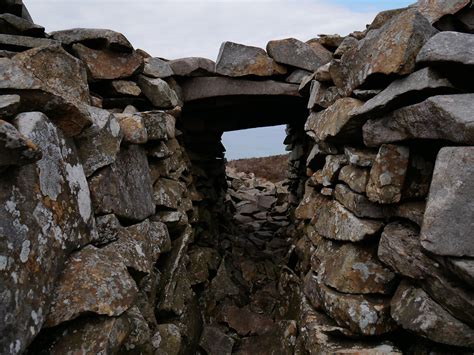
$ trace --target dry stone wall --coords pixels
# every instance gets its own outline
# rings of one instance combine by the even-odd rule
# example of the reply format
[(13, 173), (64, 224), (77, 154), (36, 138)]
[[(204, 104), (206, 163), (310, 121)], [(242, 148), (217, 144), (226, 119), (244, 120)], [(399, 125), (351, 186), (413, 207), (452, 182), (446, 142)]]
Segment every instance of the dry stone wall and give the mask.
[[(270, 42), (265, 50), (230, 42), (223, 43), (216, 62), (202, 58), (185, 58), (170, 61), (149, 56), (116, 31), (95, 29), (75, 29), (49, 33), (34, 23), (21, 0), (1, 0), (0, 13), (0, 354), (114, 354), (298, 354), (347, 353), (470, 354), (474, 348), (474, 243), (472, 239), (474, 183), (473, 3), (469, 0), (437, 1), (422, 0), (408, 8), (381, 12), (367, 28), (344, 37), (324, 34), (305, 43), (292, 38)], [(223, 131), (287, 123), (288, 180), (276, 185), (225, 169), (225, 149), (220, 141)]]

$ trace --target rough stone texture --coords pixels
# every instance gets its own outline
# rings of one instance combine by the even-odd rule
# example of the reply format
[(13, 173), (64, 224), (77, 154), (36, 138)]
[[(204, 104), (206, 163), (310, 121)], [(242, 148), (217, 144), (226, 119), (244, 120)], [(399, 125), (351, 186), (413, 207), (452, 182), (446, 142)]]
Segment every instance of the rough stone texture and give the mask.
[(352, 113), (353, 116), (364, 116), (365, 119), (373, 118), (407, 105), (407, 102), (421, 101), (425, 98), (435, 94), (449, 93), (449, 91), (455, 91), (454, 87), (449, 80), (443, 77), (432, 68), (425, 68), (411, 74), (408, 77), (394, 81), (387, 88), (370, 100), (366, 102), (363, 106), (356, 108)]
[(75, 138), (79, 157), (83, 165), (84, 171), (88, 177), (100, 168), (112, 164), (115, 160), (118, 153), (123, 136), (120, 126), (115, 117), (107, 111), (99, 108), (88, 106), (88, 108), (93, 124), (82, 132), (80, 135)]
[(139, 146), (131, 145), (132, 146), (122, 148), (116, 159), (115, 163), (101, 170), (91, 178), (89, 182), (94, 209), (96, 214), (108, 214), (113, 213), (122, 218), (128, 220), (141, 221), (155, 213), (155, 206), (153, 202), (153, 192), (145, 150)]
[(316, 44), (310, 45), (293, 38), (271, 41), (268, 43), (266, 48), (268, 55), (274, 59), (278, 63), (284, 64), (303, 69), (313, 72), (323, 65), (331, 61), (332, 57), (332, 53), (320, 45), (316, 48)]
[(369, 181), (367, 185), (367, 195), (369, 200), (383, 204), (390, 204), (400, 202), (402, 190), (405, 179), (409, 161), (409, 156), (410, 152), (408, 147), (392, 145), (381, 145), (374, 164), (371, 170)]
[(0, 244), (0, 292), (2, 299), (0, 310), (0, 353), (21, 353), (42, 327), (48, 310), (55, 281), (63, 267), (66, 257), (72, 250), (89, 243), (96, 233), (87, 183), (82, 167), (75, 156), (73, 144), (60, 133), (47, 117), (39, 113), (24, 113), (17, 116), (14, 123), (20, 133), (38, 147), (43, 157), (35, 163), (3, 172), (0, 188), (0, 200), (3, 207), (0, 211), (0, 233), (2, 237)]
[(2, 13), (0, 16), (0, 32), (4, 34), (19, 35), (29, 36), (34, 37), (44, 37), (45, 33), (43, 32), (45, 31), (44, 27), (34, 24), (27, 20), (9, 13)]
[(381, 206), (370, 201), (364, 195), (353, 192), (350, 188), (342, 184), (338, 184), (335, 189), (334, 195), (335, 199), (343, 205), (347, 209), (353, 213), (360, 218), (367, 218), (382, 219), (386, 216)]
[(391, 113), (378, 120), (370, 120), (364, 125), (363, 129), (364, 141), (366, 145), (372, 147), (387, 143), (397, 142), (410, 139), (436, 139), (447, 140), (461, 144), (474, 144), (474, 129), (471, 123), (472, 121), (471, 113), (474, 106), (474, 94), (462, 94), (458, 95), (452, 95), (434, 96), (418, 104), (402, 108)]
[(126, 267), (116, 255), (115, 259), (113, 254), (107, 254), (92, 246), (88, 246), (71, 256), (67, 262), (55, 289), (50, 310), (46, 318), (45, 325), (50, 328), (63, 322), (71, 320), (83, 314), (90, 312), (102, 315), (117, 316), (126, 311), (131, 305), (137, 292), (136, 284), (128, 273)]
[(377, 152), (369, 149), (361, 148), (345, 147), (344, 152), (346, 156), (349, 163), (357, 166), (364, 167), (371, 167), (376, 159)]
[(35, 48), (42, 47), (59, 45), (58, 42), (50, 39), (42, 38), (30, 37), (13, 35), (5, 34), (0, 34), (0, 47), (5, 48), (11, 48), (16, 51), (19, 52), (30, 49)]
[(419, 0), (416, 5), (417, 10), (425, 16), (430, 22), (432, 24), (436, 22), (444, 16), (454, 14), (458, 12), (468, 5), (471, 2), (468, 0), (451, 0), (447, 2), (442, 0)]
[(119, 123), (120, 129), (123, 134), (123, 140), (128, 143), (133, 144), (145, 144), (148, 140), (147, 130), (146, 129), (141, 115), (137, 114), (115, 114), (114, 116), (118, 123)]
[(405, 75), (410, 73), (414, 70), (416, 56), (421, 48), (437, 31), (433, 28), (425, 17), (413, 10), (408, 10), (394, 17), (378, 30), (369, 31), (359, 45), (348, 51), (342, 56), (340, 64), (335, 70), (339, 71), (338, 77), (344, 78), (342, 82), (338, 80), (335, 84), (348, 94), (376, 75)]
[(341, 170), (339, 174), (339, 180), (346, 183), (350, 188), (356, 192), (361, 193), (365, 193), (367, 184), (369, 180), (369, 170), (361, 168), (351, 165), (345, 165)]
[(316, 231), (323, 236), (330, 239), (355, 242), (367, 239), (373, 236), (383, 227), (383, 223), (376, 221), (359, 219), (353, 214), (336, 201), (332, 201), (324, 205), (317, 211), (313, 221)]
[(474, 61), (473, 57), (474, 51), (474, 36), (470, 34), (446, 31), (447, 32), (441, 32), (430, 39), (420, 51), (417, 57), (417, 63), (424, 64), (451, 64), (474, 65)]
[(19, 166), (31, 163), (40, 159), (42, 154), (34, 144), (19, 133), (17, 129), (11, 124), (0, 119), (0, 167), (3, 167), (12, 165)]
[(208, 326), (204, 328), (201, 336), (200, 345), (209, 355), (231, 355), (234, 344), (234, 340), (217, 327)]
[(169, 63), (162, 59), (158, 58), (146, 58), (145, 61), (145, 65), (143, 70), (143, 74), (150, 77), (157, 78), (166, 78), (171, 76), (174, 74), (172, 69)]
[(175, 127), (176, 119), (171, 115), (163, 111), (148, 111), (146, 112), (141, 112), (140, 115), (142, 117), (147, 133), (148, 140), (169, 140), (175, 138), (176, 132)]
[(347, 52), (358, 46), (359, 41), (355, 38), (351, 36), (348, 36), (344, 38), (344, 39), (338, 47), (334, 53), (334, 57), (336, 58), (340, 58)]
[(295, 69), (285, 80), (285, 82), (296, 84), (300, 85), (304, 78), (305, 78), (310, 75), (312, 75), (312, 73), (306, 70), (299, 69)]
[(321, 175), (322, 179), (321, 180), (323, 186), (331, 186), (335, 181), (341, 168), (347, 164), (346, 155), (328, 155), (325, 160), (325, 164), (322, 170)]
[(309, 188), (305, 194), (305, 195), (295, 211), (295, 217), (299, 219), (305, 220), (309, 220), (315, 217), (316, 213), (322, 206), (328, 202), (328, 199)]
[(287, 73), (287, 69), (277, 63), (271, 58), (267, 54), (264, 50), (256, 47), (247, 46), (231, 42), (224, 42), (221, 46), (218, 57), (216, 61), (216, 73), (227, 76), (236, 77), (252, 75), (263, 77)]
[(114, 94), (119, 95), (125, 95), (138, 97), (141, 94), (141, 90), (136, 83), (132, 81), (120, 80), (116, 80), (111, 82), (111, 86), (114, 92)]
[(139, 76), (138, 84), (141, 89), (143, 93), (151, 102), (155, 107), (162, 108), (171, 108), (178, 105), (179, 101), (178, 97), (175, 91), (171, 89), (167, 82), (163, 80), (158, 78), (153, 79), (142, 75)]
[(350, 112), (355, 108), (361, 106), (364, 102), (351, 98), (343, 98), (336, 101), (334, 104), (324, 111), (318, 113), (312, 112), (305, 125), (305, 129), (309, 135), (317, 141), (334, 140), (341, 140), (351, 138), (354, 134), (353, 130), (354, 128), (350, 121), (351, 119)]
[(126, 78), (130, 77), (138, 72), (143, 67), (143, 58), (139, 56), (136, 52), (128, 53), (119, 53), (111, 51), (107, 49), (101, 50), (92, 49), (78, 43), (73, 45), (73, 51), (85, 64), (88, 70), (88, 76), (90, 81), (101, 80), (112, 80)]
[(174, 75), (178, 76), (189, 77), (208, 76), (212, 76), (215, 72), (215, 62), (209, 59), (198, 57), (190, 57), (186, 58), (182, 58), (170, 61), (167, 63), (170, 65)]
[(341, 95), (338, 88), (334, 86), (328, 86), (318, 81), (313, 80), (311, 86), (310, 91), (310, 95), (307, 107), (311, 110), (317, 110), (317, 107), (328, 108), (341, 98)]
[(420, 288), (414, 287), (405, 281), (401, 283), (391, 302), (391, 313), (393, 318), (403, 327), (415, 333), (437, 342), (450, 345), (461, 346), (474, 347), (474, 333), (470, 327), (455, 318), (442, 307), (434, 301)]
[(160, 178), (153, 186), (154, 192), (154, 201), (157, 206), (164, 207), (171, 209), (178, 209), (178, 204), (185, 190), (185, 186), (181, 183), (177, 181), (169, 179), (164, 178)]
[(437, 159), (421, 233), (421, 239), (422, 245), (426, 250), (439, 255), (464, 256), (474, 257), (474, 246), (472, 240), (472, 232), (474, 228), (474, 203), (472, 198), (474, 191), (474, 147), (447, 147), (440, 150)]
[(15, 115), (18, 111), (20, 104), (20, 96), (18, 95), (1, 95), (0, 98), (0, 117), (4, 117), (3, 118)]
[(179, 328), (174, 324), (159, 324), (157, 327), (157, 333), (153, 336), (152, 340), (152, 344), (158, 353), (161, 353), (169, 355), (178, 355), (182, 352), (183, 346), (182, 341), (182, 337)]
[(72, 45), (76, 43), (81, 43), (85, 45), (90, 44), (99, 44), (103, 47), (108, 47), (113, 50), (129, 52), (133, 50), (133, 47), (127, 39), (121, 34), (117, 32), (105, 29), (77, 28), (72, 29), (53, 32), (50, 34), (52, 38), (66, 45)]

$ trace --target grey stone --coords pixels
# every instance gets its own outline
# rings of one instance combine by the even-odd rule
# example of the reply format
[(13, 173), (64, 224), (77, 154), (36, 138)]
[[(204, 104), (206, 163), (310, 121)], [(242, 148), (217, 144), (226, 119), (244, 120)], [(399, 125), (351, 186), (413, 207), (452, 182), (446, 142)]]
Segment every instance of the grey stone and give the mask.
[(465, 7), (471, 2), (468, 0), (451, 0), (448, 2), (441, 0), (419, 0), (416, 5), (417, 10), (422, 14), (429, 20), (431, 24), (435, 23), (445, 15), (451, 15), (456, 13)]
[(0, 120), (0, 167), (6, 167), (11, 165), (15, 166), (19, 166), (31, 163), (41, 159), (42, 154), (40, 150), (29, 140), (26, 137), (22, 136), (14, 126), (6, 121)]
[(363, 148), (344, 147), (344, 152), (346, 156), (349, 163), (357, 166), (364, 167), (371, 167), (376, 159), (377, 152), (369, 149)]
[(116, 120), (120, 126), (120, 130), (123, 135), (123, 141), (132, 144), (144, 144), (148, 141), (148, 137), (144, 122), (142, 116), (139, 114), (125, 114), (113, 114)]
[(227, 76), (236, 77), (252, 75), (264, 77), (281, 74), (286, 74), (287, 69), (277, 63), (271, 58), (267, 54), (263, 49), (230, 42), (224, 42), (221, 46), (216, 63), (216, 73)]
[(215, 75), (215, 62), (209, 59), (198, 57), (190, 57), (186, 58), (183, 58), (172, 60), (168, 62), (175, 76), (191, 77), (204, 76), (211, 76)]
[(93, 203), (96, 214), (108, 214), (113, 213), (126, 220), (141, 221), (155, 213), (155, 205), (153, 201), (153, 190), (151, 182), (146, 154), (143, 148), (135, 145), (132, 145), (127, 147), (123, 147), (117, 156), (116, 161), (98, 172), (89, 180), (89, 184)]
[(157, 332), (152, 338), (152, 344), (156, 350), (156, 352), (168, 355), (178, 355), (182, 353), (183, 347), (183, 341), (182, 336), (178, 327), (174, 324), (159, 324), (157, 327)]
[(268, 43), (266, 48), (269, 55), (271, 57), (278, 63), (285, 64), (312, 72), (314, 72), (323, 65), (331, 61), (332, 57), (332, 53), (320, 45), (317, 48), (294, 38), (271, 41)]
[(301, 84), (301, 83), (305, 77), (309, 76), (307, 75), (312, 75), (312, 72), (306, 70), (300, 69), (295, 69), (285, 80), (286, 82), (296, 84)]
[(154, 190), (154, 201), (157, 206), (165, 207), (171, 209), (177, 209), (181, 199), (186, 189), (184, 185), (180, 182), (169, 179), (163, 178), (159, 178), (155, 183), (153, 188)]
[(334, 86), (328, 86), (323, 83), (313, 80), (311, 86), (310, 91), (310, 95), (307, 107), (311, 110), (317, 109), (318, 107), (327, 108), (334, 104), (338, 100), (341, 98), (338, 88)]
[(303, 96), (305, 97), (309, 96), (311, 88), (312, 83), (315, 78), (315, 73), (309, 75), (303, 79), (298, 88), (298, 92)]
[(335, 189), (335, 199), (341, 203), (344, 207), (353, 213), (360, 218), (366, 218), (383, 219), (385, 215), (383, 208), (379, 205), (371, 202), (363, 195), (354, 192), (344, 184), (338, 184)]
[(341, 168), (348, 163), (345, 155), (327, 155), (325, 160), (325, 164), (323, 168), (321, 173), (322, 181), (321, 181), (323, 186), (331, 186), (335, 181)]
[(109, 48), (115, 50), (129, 52), (133, 51), (133, 47), (125, 36), (117, 32), (105, 29), (77, 28), (67, 30), (57, 31), (50, 33), (52, 38), (66, 45), (72, 45), (76, 43), (81, 43), (86, 45), (92, 43), (97, 44), (101, 44), (103, 48)]
[(355, 38), (351, 36), (347, 36), (338, 47), (334, 53), (334, 57), (336, 58), (340, 58), (347, 52), (358, 46), (359, 41)]
[(21, 17), (8, 13), (2, 13), (0, 16), (0, 32), (4, 34), (17, 35), (21, 35), (35, 37), (44, 37), (45, 33), (43, 32), (45, 31), (44, 27), (35, 24)]
[(474, 35), (457, 32), (444, 31), (446, 32), (441, 32), (431, 38), (420, 51), (417, 57), (417, 63), (424, 64), (437, 64), (435, 63), (451, 64), (474, 65)]
[(142, 118), (147, 132), (148, 140), (170, 140), (176, 137), (176, 133), (175, 126), (176, 120), (173, 116), (163, 111), (147, 111), (145, 112), (141, 112), (140, 114)]
[(412, 139), (436, 139), (447, 140), (461, 144), (474, 144), (474, 129), (471, 123), (472, 119), (470, 114), (474, 106), (474, 94), (462, 94), (458, 95), (452, 95), (434, 96), (418, 104), (399, 109), (389, 114), (378, 120), (370, 120), (364, 125), (363, 130), (364, 141), (366, 145), (372, 147), (387, 143), (397, 142)]
[(339, 174), (339, 180), (346, 183), (350, 188), (356, 192), (361, 193), (365, 193), (367, 184), (369, 180), (369, 171), (366, 169), (360, 168), (356, 166), (352, 165), (345, 165), (341, 170)]
[(169, 63), (162, 59), (158, 58), (146, 58), (145, 61), (145, 65), (143, 70), (143, 74), (150, 77), (157, 78), (165, 78), (169, 77), (173, 75), (173, 71)]
[(332, 82), (332, 78), (330, 73), (330, 69), (331, 63), (328, 63), (318, 68), (314, 75), (315, 80), (319, 81), (320, 82)]
[(179, 100), (176, 94), (164, 80), (157, 78), (153, 79), (142, 75), (140, 75), (138, 80), (138, 84), (141, 89), (143, 93), (150, 101), (155, 107), (162, 108), (171, 108), (178, 105)]
[(474, 147), (447, 147), (440, 150), (436, 162), (421, 233), (421, 241), (423, 248), (437, 255), (464, 256), (474, 257), (474, 246), (472, 242), (471, 235), (474, 228), (474, 202), (471, 197), (474, 192)]
[(5, 48), (14, 50), (19, 52), (30, 49), (40, 47), (60, 45), (57, 41), (45, 38), (40, 38), (23, 36), (3, 34), (0, 34), (0, 48)]
[(410, 331), (439, 343), (457, 346), (474, 347), (474, 334), (472, 328), (456, 319), (442, 307), (434, 301), (420, 288), (415, 287), (406, 282), (402, 282), (392, 300), (391, 305), (391, 315), (402, 327)]

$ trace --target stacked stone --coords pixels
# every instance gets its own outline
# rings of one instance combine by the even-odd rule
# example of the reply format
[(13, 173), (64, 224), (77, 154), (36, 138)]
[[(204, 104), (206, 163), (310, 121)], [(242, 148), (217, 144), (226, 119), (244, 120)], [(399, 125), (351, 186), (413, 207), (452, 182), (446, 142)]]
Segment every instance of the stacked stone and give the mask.
[[(473, 243), (472, 236), (474, 181), (474, 131), (471, 123), (474, 106), (474, 96), (471, 83), (474, 36), (468, 25), (473, 17), (470, 1), (420, 1), (412, 7), (380, 13), (365, 31), (354, 33), (345, 38), (323, 36), (312, 41), (334, 50), (332, 62), (315, 70), (311, 81), (304, 80), (300, 87), (303, 93), (310, 86), (308, 107), (311, 111), (304, 130), (315, 141), (307, 160), (308, 178), (304, 197), (296, 210), (301, 238), (297, 244), (300, 260), (299, 270), (304, 276), (304, 296), (302, 300), (300, 325), (309, 353), (319, 353), (327, 351), (342, 352), (356, 348), (371, 353), (427, 353), (434, 349), (451, 353), (470, 353), (474, 347)], [(392, 341), (376, 341), (381, 334)]]

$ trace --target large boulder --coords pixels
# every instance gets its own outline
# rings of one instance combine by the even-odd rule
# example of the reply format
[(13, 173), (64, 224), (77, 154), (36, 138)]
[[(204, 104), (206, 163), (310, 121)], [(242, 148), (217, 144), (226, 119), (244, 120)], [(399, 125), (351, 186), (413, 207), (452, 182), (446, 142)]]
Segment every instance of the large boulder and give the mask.
[(418, 0), (415, 6), (419, 12), (423, 14), (429, 21), (432, 24), (436, 22), (444, 16), (447, 15), (451, 15), (455, 14), (470, 4), (470, 0), (452, 0), (448, 1), (440, 0)]
[(98, 46), (105, 48), (109, 48), (113, 50), (128, 52), (132, 52), (133, 47), (124, 35), (114, 31), (105, 29), (79, 28), (74, 28), (72, 29), (52, 32), (50, 36), (54, 39), (62, 43), (62, 44), (70, 46), (74, 44), (79, 43), (86, 45), (92, 45), (94, 48)]
[(420, 51), (417, 57), (417, 63), (422, 64), (457, 64), (473, 66), (474, 64), (474, 35), (464, 33), (447, 31), (445, 32), (441, 32), (431, 38), (423, 47)]
[(162, 59), (158, 58), (147, 58), (144, 65), (143, 74), (150, 77), (157, 78), (165, 78), (169, 77), (173, 75), (173, 71), (171, 68), (170, 64), (166, 61)]

